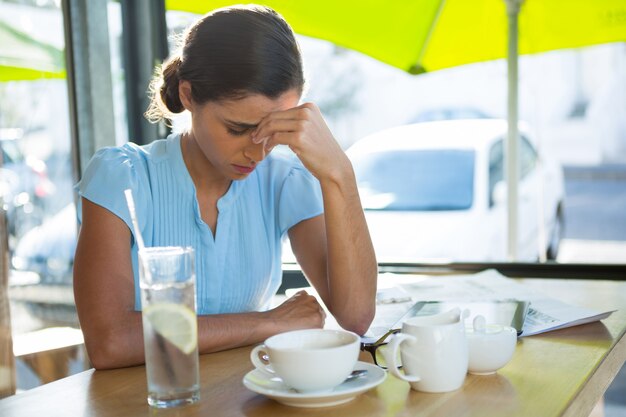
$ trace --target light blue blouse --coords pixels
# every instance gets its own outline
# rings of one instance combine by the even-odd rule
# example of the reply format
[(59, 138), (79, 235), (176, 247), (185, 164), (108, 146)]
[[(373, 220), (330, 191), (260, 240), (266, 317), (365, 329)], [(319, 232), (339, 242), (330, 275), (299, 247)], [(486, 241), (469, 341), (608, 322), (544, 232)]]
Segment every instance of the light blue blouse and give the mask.
[[(182, 157), (179, 133), (166, 138), (141, 147), (131, 143), (119, 147), (103, 148), (94, 155), (77, 187), (79, 195), (107, 209), (124, 221), (133, 234), (133, 229), (124, 194), (125, 189), (130, 188), (133, 192), (139, 225), (146, 246), (192, 246), (196, 253), (196, 282), (198, 314), (209, 314), (266, 310), (282, 281), (281, 261), (281, 241), (288, 229), (301, 221), (324, 213), (319, 182), (306, 170), (295, 156), (272, 153), (244, 180), (233, 181), (227, 193), (217, 201), (218, 215), (215, 237), (201, 217), (195, 187)], [(141, 309), (136, 243), (133, 236), (131, 253), (135, 280), (135, 309)], [(80, 221), (82, 210), (78, 207)]]

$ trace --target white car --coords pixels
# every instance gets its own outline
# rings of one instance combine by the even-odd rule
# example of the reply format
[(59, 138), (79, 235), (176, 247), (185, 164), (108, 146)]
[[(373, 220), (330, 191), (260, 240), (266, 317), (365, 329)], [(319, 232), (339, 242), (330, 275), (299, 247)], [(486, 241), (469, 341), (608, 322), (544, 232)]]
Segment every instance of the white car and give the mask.
[[(348, 149), (347, 153), (353, 164), (366, 217), (379, 262), (474, 262), (507, 260), (507, 219), (504, 153), (507, 124), (505, 120), (487, 119), (483, 120), (454, 120), (412, 124), (388, 129), (361, 139)], [(531, 132), (520, 122), (519, 163), (520, 167), (518, 219), (518, 261), (536, 261), (546, 255), (549, 260), (556, 258), (563, 229), (564, 215), (563, 210), (564, 188), (562, 169), (559, 164), (538, 154)]]

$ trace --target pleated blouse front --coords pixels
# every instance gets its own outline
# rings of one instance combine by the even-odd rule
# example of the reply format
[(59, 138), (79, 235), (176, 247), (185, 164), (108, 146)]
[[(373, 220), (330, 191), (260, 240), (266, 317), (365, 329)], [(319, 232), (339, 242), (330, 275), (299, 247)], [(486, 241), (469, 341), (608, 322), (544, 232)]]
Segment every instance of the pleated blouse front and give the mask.
[[(196, 253), (196, 283), (198, 314), (208, 314), (258, 311), (267, 308), (281, 283), (281, 241), (288, 229), (303, 220), (317, 216), (324, 211), (319, 183), (294, 156), (270, 154), (245, 180), (233, 181), (228, 191), (217, 202), (218, 215), (215, 236), (201, 217), (195, 187), (182, 157), (179, 133), (141, 147), (131, 143), (119, 147), (103, 148), (94, 155), (77, 187), (79, 195), (105, 208), (123, 220), (134, 234), (123, 191), (129, 187), (133, 192), (140, 229), (146, 246), (192, 246)], [(135, 306), (138, 311), (141, 307), (136, 243), (133, 235), (131, 243), (131, 253), (135, 283)], [(77, 210), (82, 221), (80, 206)]]

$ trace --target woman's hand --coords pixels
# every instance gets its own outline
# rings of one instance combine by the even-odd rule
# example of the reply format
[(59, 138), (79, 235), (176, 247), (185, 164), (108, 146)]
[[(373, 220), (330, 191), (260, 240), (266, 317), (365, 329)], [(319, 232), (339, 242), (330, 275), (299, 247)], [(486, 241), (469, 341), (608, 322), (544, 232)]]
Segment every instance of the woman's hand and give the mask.
[(325, 180), (336, 180), (341, 177), (347, 172), (351, 172), (351, 166), (347, 157), (333, 136), (324, 119), (318, 107), (312, 103), (306, 103), (299, 106), (283, 111), (272, 112), (264, 118), (253, 133), (252, 138), (254, 143), (260, 143), (265, 142), (265, 147), (268, 152), (275, 146), (280, 144), (287, 145), (299, 158), (308, 170), (321, 182)]
[(268, 318), (272, 320), (277, 327), (279, 332), (291, 330), (314, 328), (323, 328), (326, 315), (322, 307), (315, 298), (304, 291), (299, 291), (279, 306), (267, 312)]

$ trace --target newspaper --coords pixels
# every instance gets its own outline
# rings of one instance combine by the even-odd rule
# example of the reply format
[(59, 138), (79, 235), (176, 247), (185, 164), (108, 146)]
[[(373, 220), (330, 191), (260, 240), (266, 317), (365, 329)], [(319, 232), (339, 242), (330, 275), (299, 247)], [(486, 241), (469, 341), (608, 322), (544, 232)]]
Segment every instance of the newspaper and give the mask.
[(524, 323), (522, 336), (529, 336), (553, 330), (601, 320), (609, 316), (613, 311), (598, 311), (571, 305), (550, 297), (502, 275), (498, 271), (490, 269), (476, 274), (448, 277), (438, 277), (434, 279), (425, 279), (415, 282), (414, 276), (412, 279), (405, 275), (395, 274), (382, 274), (378, 281), (390, 285), (397, 286), (412, 294), (412, 301), (395, 304), (378, 304), (376, 317), (366, 336), (373, 339), (380, 334), (382, 329), (397, 326), (397, 322), (410, 307), (417, 301), (465, 301), (469, 300), (480, 301), (512, 299), (530, 301), (530, 307)]
[[(424, 276), (420, 278), (413, 275), (384, 273), (379, 276), (376, 315), (369, 329), (362, 338), (363, 343), (371, 343), (376, 341), (391, 329), (401, 327), (400, 321), (417, 301), (456, 301), (461, 302), (472, 301), (507, 300), (512, 299), (530, 301), (530, 306), (523, 327), (522, 337), (558, 329), (601, 320), (609, 316), (613, 311), (598, 311), (571, 305), (545, 295), (501, 274), (496, 270), (491, 269), (475, 274), (433, 278)], [(288, 289), (285, 295), (290, 296), (301, 289), (318, 298), (319, 302), (323, 305), (322, 300), (312, 287)], [(325, 328), (341, 328), (325, 307), (327, 314)], [(396, 290), (411, 295), (410, 299), (402, 297)]]

